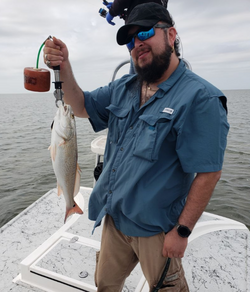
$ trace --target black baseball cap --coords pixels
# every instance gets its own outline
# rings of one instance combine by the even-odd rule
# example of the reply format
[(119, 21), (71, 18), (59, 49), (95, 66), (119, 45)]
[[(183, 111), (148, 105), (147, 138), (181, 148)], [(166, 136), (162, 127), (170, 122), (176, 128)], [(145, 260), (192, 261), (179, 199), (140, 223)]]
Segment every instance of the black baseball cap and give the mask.
[(129, 40), (128, 34), (130, 27), (135, 26), (139, 26), (145, 28), (150, 28), (152, 27), (160, 21), (161, 21), (170, 25), (170, 27), (174, 25), (174, 24), (170, 15), (168, 11), (165, 7), (157, 3), (151, 2), (147, 2), (149, 3), (145, 3), (137, 5), (131, 12), (128, 18), (127, 23), (118, 30), (117, 35), (117, 43), (120, 45), (128, 44)]

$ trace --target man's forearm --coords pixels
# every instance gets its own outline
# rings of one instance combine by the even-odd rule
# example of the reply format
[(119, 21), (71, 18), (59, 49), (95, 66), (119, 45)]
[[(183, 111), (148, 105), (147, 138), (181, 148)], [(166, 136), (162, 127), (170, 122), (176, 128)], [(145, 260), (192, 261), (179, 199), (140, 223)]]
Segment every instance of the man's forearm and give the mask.
[[(220, 177), (221, 171), (217, 172), (209, 173), (199, 173), (194, 180), (190, 189), (185, 206), (179, 218), (179, 223), (188, 227), (192, 230), (208, 203), (211, 197), (216, 184)], [(164, 257), (169, 257), (182, 258), (186, 249), (188, 242), (188, 238), (183, 238), (178, 234), (176, 226), (165, 235), (165, 238), (162, 253)]]
[(189, 227), (192, 230), (200, 217), (202, 213), (205, 209), (212, 195), (214, 189), (221, 175), (221, 171), (216, 172), (206, 173), (198, 173), (193, 182), (187, 197), (186, 203), (182, 212), (179, 218), (179, 223)]
[(88, 117), (87, 113), (85, 109), (84, 95), (81, 89), (75, 80), (71, 66), (69, 62), (66, 63), (68, 64), (64, 64), (64, 66), (60, 73), (61, 80), (63, 81), (62, 87), (64, 92), (64, 102), (71, 105), (73, 110), (74, 114), (79, 117)]

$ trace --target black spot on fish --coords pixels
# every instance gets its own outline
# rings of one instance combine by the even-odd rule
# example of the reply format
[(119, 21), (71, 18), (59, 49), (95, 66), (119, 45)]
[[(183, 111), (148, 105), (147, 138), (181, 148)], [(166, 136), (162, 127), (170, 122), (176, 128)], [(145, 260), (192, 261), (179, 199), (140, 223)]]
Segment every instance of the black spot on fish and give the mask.
[(51, 124), (51, 131), (53, 129), (54, 121), (54, 119)]

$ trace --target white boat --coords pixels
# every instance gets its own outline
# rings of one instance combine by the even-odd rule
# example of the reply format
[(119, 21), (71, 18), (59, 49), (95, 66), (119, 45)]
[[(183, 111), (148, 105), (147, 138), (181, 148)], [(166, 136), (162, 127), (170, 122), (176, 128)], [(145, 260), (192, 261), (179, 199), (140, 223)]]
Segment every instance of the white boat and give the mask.
[[(40, 292), (44, 291), (55, 292), (92, 292), (97, 290), (94, 284), (95, 254), (100, 245), (102, 227), (97, 227), (93, 236), (92, 231), (94, 223), (88, 219), (88, 201), (92, 188), (81, 187), (76, 199), (77, 203), (84, 211), (83, 215), (75, 214), (70, 217), (67, 222), (63, 224), (64, 219), (65, 203), (63, 196), (57, 197), (57, 189), (52, 189), (0, 229), (0, 292)], [(224, 217), (204, 212), (195, 227), (190, 237), (183, 261), (187, 281), (191, 292), (250, 292), (250, 232), (244, 224)], [(148, 285), (138, 264), (126, 281), (122, 292), (148, 292)], [(91, 149), (96, 155), (96, 165), (102, 160), (106, 142), (106, 136), (100, 136), (91, 142)], [(113, 75), (112, 80), (114, 80), (119, 69), (130, 61), (125, 61), (118, 66)], [(185, 61), (187, 67), (191, 68), (190, 64)]]
[[(91, 234), (94, 222), (88, 220), (88, 201), (92, 188), (82, 187), (76, 198), (77, 202), (84, 211), (83, 215), (75, 214), (63, 225), (65, 204), (63, 197), (57, 198), (56, 189), (51, 190), (4, 226), (0, 230), (0, 267), (1, 275), (0, 292), (34, 292), (45, 291), (62, 292), (97, 291), (94, 284), (95, 252), (99, 249), (100, 243), (101, 227), (97, 228), (94, 235)], [(250, 232), (244, 224), (227, 218), (204, 212), (196, 225), (194, 230), (189, 238), (189, 243), (183, 261), (186, 276), (191, 292), (237, 292), (243, 292), (250, 291)], [(126, 281), (123, 291), (148, 292), (148, 285), (138, 264), (135, 269)], [(91, 149), (96, 155), (96, 163), (100, 160), (104, 152), (106, 137), (100, 136), (92, 142)]]

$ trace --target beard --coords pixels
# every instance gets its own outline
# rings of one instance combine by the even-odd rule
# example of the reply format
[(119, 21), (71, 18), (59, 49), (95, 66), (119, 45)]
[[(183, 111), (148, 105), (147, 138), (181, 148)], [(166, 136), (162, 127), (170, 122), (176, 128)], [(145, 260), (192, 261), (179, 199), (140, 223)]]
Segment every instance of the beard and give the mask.
[(140, 82), (141, 82), (145, 81), (147, 84), (156, 82), (157, 81), (162, 77), (165, 71), (169, 68), (172, 51), (172, 49), (169, 45), (167, 41), (166, 41), (165, 45), (165, 49), (163, 53), (161, 54), (155, 55), (152, 51), (153, 57), (153, 59), (151, 63), (146, 65), (142, 69), (138, 64), (137, 62), (135, 65), (135, 69), (138, 74), (138, 78)]

